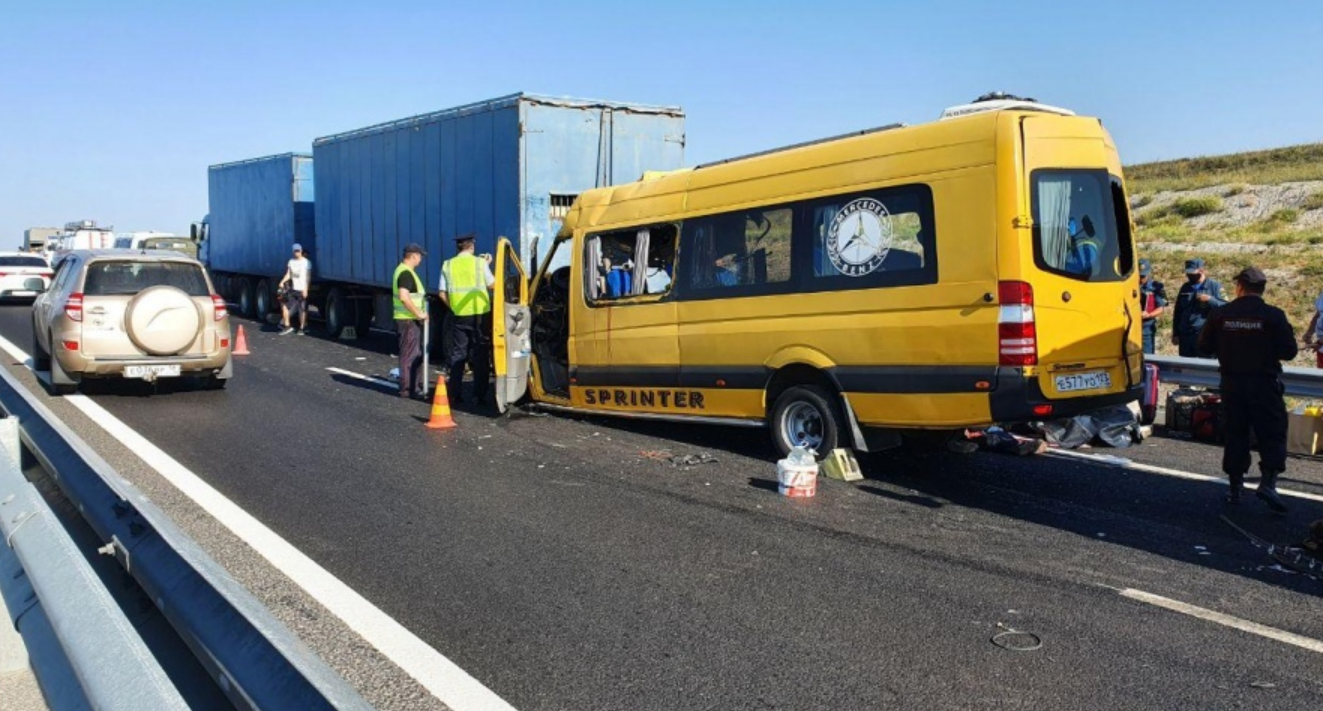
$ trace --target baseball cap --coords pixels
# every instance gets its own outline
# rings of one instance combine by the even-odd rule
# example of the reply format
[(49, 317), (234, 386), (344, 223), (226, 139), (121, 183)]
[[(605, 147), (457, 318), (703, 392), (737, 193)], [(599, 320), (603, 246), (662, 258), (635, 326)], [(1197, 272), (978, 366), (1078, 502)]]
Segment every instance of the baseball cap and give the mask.
[(471, 232), (455, 237), (454, 240), (456, 244), (461, 245), (465, 243), (465, 242), (476, 241), (476, 234)]
[(1139, 262), (1139, 270), (1140, 276), (1150, 276), (1152, 270), (1150, 261), (1146, 259), (1141, 259)]
[(404, 247), (403, 251), (405, 255), (416, 253), (426, 257), (426, 252), (421, 245), (414, 243), (410, 243)]
[(1185, 261), (1185, 274), (1193, 274), (1205, 268), (1205, 261), (1200, 258), (1196, 258)]
[(301, 252), (303, 251), (302, 245), (298, 243), (294, 243), (291, 250)]
[(1253, 266), (1248, 266), (1243, 269), (1234, 277), (1234, 281), (1247, 284), (1258, 285), (1262, 285), (1267, 283), (1267, 277), (1261, 270)]

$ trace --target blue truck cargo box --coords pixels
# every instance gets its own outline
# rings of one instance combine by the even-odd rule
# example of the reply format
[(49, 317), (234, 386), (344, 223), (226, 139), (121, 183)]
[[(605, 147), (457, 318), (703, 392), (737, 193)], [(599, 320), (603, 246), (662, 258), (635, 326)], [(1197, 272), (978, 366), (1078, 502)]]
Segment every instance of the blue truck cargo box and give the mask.
[(318, 256), (314, 223), (314, 181), (313, 158), (306, 154), (289, 153), (211, 166), (208, 172), (209, 209), (208, 225), (208, 266), (212, 271), (281, 277), (291, 256), (291, 245), (296, 242), (301, 244), (315, 264)]
[(405, 245), (416, 241), (429, 253), (419, 269), (433, 291), (442, 261), (455, 253), (453, 237), (475, 232), (478, 251), (492, 253), (497, 236), (509, 237), (527, 265), (534, 239), (539, 239), (543, 255), (575, 197), (584, 190), (639, 180), (645, 171), (682, 168), (685, 136), (683, 111), (676, 108), (517, 94), (317, 139), (314, 143), (317, 191), (316, 214), (320, 251), (316, 274), (323, 279), (386, 289)]

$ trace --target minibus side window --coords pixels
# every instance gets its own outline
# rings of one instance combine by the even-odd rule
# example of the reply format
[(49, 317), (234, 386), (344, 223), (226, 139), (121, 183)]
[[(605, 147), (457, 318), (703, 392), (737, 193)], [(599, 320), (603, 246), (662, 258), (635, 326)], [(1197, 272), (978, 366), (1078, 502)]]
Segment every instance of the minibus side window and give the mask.
[(794, 212), (790, 207), (749, 210), (695, 218), (684, 222), (684, 244), (686, 288), (691, 291), (724, 290), (733, 289), (738, 293), (740, 287), (755, 287), (750, 291), (759, 291), (756, 287), (788, 283), (791, 277), (792, 243)]
[(673, 278), (678, 230), (674, 224), (661, 224), (592, 235), (586, 240), (585, 269), (585, 289), (590, 303), (599, 303), (632, 297), (666, 294), (670, 290)]
[[(1114, 200), (1114, 190), (1111, 176), (1104, 170), (1069, 170), (1043, 169), (1032, 173), (1033, 233), (1035, 263), (1040, 269), (1074, 279), (1091, 282), (1119, 281), (1129, 274), (1133, 266), (1133, 251), (1130, 241), (1128, 220), (1123, 202), (1118, 208)], [(1119, 229), (1119, 222), (1125, 222), (1124, 234)]]
[(1128, 199), (1125, 194), (1121, 180), (1114, 176), (1110, 176), (1112, 199), (1118, 231), (1119, 265), (1121, 275), (1129, 275), (1134, 268), (1134, 250)]
[(935, 234), (931, 190), (926, 186), (918, 185), (832, 197), (804, 204), (807, 233), (804, 238), (811, 243), (812, 274), (805, 288), (811, 291), (931, 284), (937, 282)]

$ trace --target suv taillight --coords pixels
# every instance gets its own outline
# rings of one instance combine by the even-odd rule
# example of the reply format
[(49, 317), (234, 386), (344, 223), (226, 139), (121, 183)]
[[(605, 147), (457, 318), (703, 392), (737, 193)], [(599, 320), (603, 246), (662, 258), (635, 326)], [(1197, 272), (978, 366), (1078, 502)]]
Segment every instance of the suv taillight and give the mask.
[(998, 327), (999, 337), (999, 363), (1004, 366), (1032, 366), (1037, 364), (1037, 343), (1033, 291), (1029, 283), (1008, 281), (999, 283), (1000, 311)]
[(227, 308), (225, 300), (220, 295), (212, 294), (211, 298), (212, 298), (214, 310), (214, 320), (219, 321), (225, 318), (227, 314)]
[(66, 302), (64, 310), (67, 317), (72, 321), (79, 322), (83, 322), (83, 309), (84, 297), (82, 293), (74, 293), (69, 296)]

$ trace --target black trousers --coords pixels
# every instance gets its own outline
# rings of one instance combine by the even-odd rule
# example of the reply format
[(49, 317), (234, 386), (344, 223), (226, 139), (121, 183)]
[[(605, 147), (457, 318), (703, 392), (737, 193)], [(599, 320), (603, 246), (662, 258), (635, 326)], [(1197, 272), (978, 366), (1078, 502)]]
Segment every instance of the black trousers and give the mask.
[(489, 328), (490, 314), (475, 316), (456, 316), (452, 314), (447, 319), (449, 348), (447, 358), (451, 396), (457, 401), (462, 401), (462, 386), (465, 363), (473, 372), (474, 378), (473, 397), (480, 402), (486, 398), (490, 386), (491, 368), (491, 341)]
[(1286, 469), (1288, 417), (1283, 395), (1284, 388), (1276, 376), (1223, 375), (1221, 381), (1222, 402), (1224, 407), (1226, 444), (1224, 450), (1223, 469), (1230, 477), (1246, 473), (1251, 463), (1250, 434), (1252, 430), (1257, 439), (1260, 456), (1260, 470), (1265, 473), (1283, 473)]

